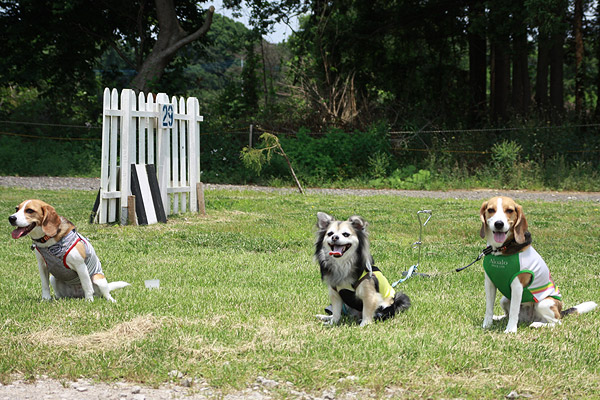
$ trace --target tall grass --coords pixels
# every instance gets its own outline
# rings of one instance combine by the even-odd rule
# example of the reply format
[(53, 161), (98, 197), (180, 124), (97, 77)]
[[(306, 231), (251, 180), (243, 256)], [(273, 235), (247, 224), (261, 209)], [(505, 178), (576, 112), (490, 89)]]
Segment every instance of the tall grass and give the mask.
[[(377, 397), (385, 397), (387, 387), (403, 398), (502, 398), (513, 390), (539, 398), (587, 398), (595, 396), (600, 385), (600, 311), (568, 317), (560, 327), (536, 330), (521, 325), (516, 335), (504, 335), (505, 322), (498, 322), (489, 330), (481, 330), (484, 307), (483, 272), (479, 263), (458, 274), (453, 270), (471, 261), (484, 245), (478, 234), (480, 201), (403, 198), (398, 196), (355, 196), (307, 195), (229, 191), (206, 191), (207, 217), (191, 214), (170, 218), (169, 223), (143, 227), (87, 225), (95, 193), (75, 191), (36, 191), (0, 188), (0, 208), (6, 217), (23, 198), (39, 197), (56, 206), (60, 214), (68, 216), (93, 243), (109, 280), (127, 280), (132, 286), (113, 293), (118, 302), (69, 300), (41, 302), (39, 278), (28, 238), (12, 240), (7, 221), (0, 237), (0, 381), (8, 382), (15, 373), (31, 378), (43, 374), (66, 380), (84, 376), (106, 381), (124, 379), (153, 385), (166, 381), (170, 370), (176, 369), (191, 377), (201, 377), (225, 392), (250, 386), (259, 375), (294, 384), (293, 388), (315, 395), (335, 387), (336, 393), (367, 388)], [(326, 327), (314, 318), (329, 302), (312, 257), (316, 211), (326, 211), (341, 219), (357, 213), (368, 219), (375, 262), (392, 281), (416, 261), (416, 251), (410, 247), (419, 234), (415, 211), (424, 208), (433, 209), (433, 218), (424, 229), (421, 271), (430, 274), (431, 278), (411, 278), (399, 287), (412, 298), (412, 308), (394, 319), (362, 328), (349, 319), (334, 327)], [(600, 205), (589, 202), (550, 203), (523, 201), (536, 248), (545, 258), (568, 306), (589, 300), (599, 301)], [(160, 279), (160, 289), (150, 290), (143, 286), (146, 279)], [(284, 384), (272, 395), (284, 398), (292, 396)]]

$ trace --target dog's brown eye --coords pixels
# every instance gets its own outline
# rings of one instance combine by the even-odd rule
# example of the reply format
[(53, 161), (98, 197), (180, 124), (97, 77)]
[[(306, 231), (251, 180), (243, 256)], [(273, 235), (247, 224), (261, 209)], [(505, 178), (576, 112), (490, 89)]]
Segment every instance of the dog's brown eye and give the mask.
[(495, 213), (495, 209), (494, 208), (490, 208), (486, 211), (490, 214), (494, 214)]
[(24, 211), (29, 214), (35, 213), (34, 212), (34, 210), (29, 208)]
[(506, 212), (506, 214), (512, 214), (514, 210), (512, 209), (507, 209)]

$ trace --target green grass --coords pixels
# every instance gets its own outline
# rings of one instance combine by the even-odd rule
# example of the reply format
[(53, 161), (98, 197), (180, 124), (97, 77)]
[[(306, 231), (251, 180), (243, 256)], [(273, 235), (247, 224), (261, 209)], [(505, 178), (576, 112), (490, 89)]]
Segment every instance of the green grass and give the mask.
[[(503, 334), (505, 323), (498, 322), (488, 331), (481, 330), (484, 308), (483, 274), (481, 262), (458, 274), (453, 270), (472, 261), (484, 244), (478, 235), (480, 201), (424, 199), (383, 196), (364, 197), (221, 191), (206, 191), (207, 217), (191, 214), (171, 218), (168, 223), (144, 227), (88, 225), (87, 221), (96, 193), (77, 191), (37, 191), (0, 188), (0, 209), (5, 218), (12, 213), (16, 203), (35, 196), (55, 205), (60, 214), (69, 217), (95, 246), (109, 280), (127, 280), (132, 286), (113, 293), (118, 302), (67, 300), (42, 303), (38, 273), (28, 238), (12, 240), (6, 218), (0, 237), (0, 381), (8, 382), (15, 373), (32, 379), (42, 374), (61, 379), (74, 379), (82, 376), (108, 381), (123, 379), (155, 385), (168, 380), (168, 372), (174, 369), (205, 380), (224, 391), (247, 388), (260, 375), (282, 382), (291, 381), (295, 389), (317, 394), (334, 386), (338, 393), (363, 387), (384, 398), (386, 386), (395, 388), (402, 398), (502, 398), (513, 390), (540, 398), (589, 398), (600, 388), (600, 311), (568, 318), (556, 329), (532, 329), (521, 325), (516, 335)], [(313, 317), (328, 304), (327, 292), (312, 257), (316, 211), (326, 211), (341, 219), (358, 213), (370, 222), (372, 249), (376, 263), (392, 281), (416, 261), (417, 252), (410, 247), (418, 236), (417, 210), (425, 208), (434, 209), (433, 218), (424, 229), (421, 271), (432, 274), (431, 278), (412, 278), (400, 286), (411, 298), (414, 307), (394, 319), (362, 328), (348, 319), (337, 327), (325, 327)], [(525, 201), (524, 206), (536, 247), (550, 267), (568, 307), (589, 300), (600, 301), (600, 286), (596, 283), (600, 273), (600, 204), (589, 202), (549, 203)], [(145, 279), (160, 279), (160, 290), (144, 289)], [(273, 393), (284, 398), (290, 394), (282, 389)], [(353, 374), (358, 380), (340, 380)]]

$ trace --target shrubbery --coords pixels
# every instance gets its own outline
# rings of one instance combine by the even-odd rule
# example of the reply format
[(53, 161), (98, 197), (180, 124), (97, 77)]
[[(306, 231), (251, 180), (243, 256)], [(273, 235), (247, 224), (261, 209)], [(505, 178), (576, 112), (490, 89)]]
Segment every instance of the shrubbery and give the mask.
[[(375, 127), (367, 131), (347, 133), (334, 129), (322, 134), (312, 134), (306, 130), (300, 130), (296, 136), (279, 136), (280, 141), (302, 185), (310, 187), (364, 187), (421, 190), (442, 190), (456, 188), (480, 188), (537, 189), (600, 191), (600, 179), (599, 160), (594, 158), (594, 152), (583, 153), (566, 151), (557, 147), (555, 153), (549, 156), (550, 145), (516, 138), (504, 138), (488, 144), (489, 151), (485, 154), (470, 155), (451, 151), (460, 148), (456, 143), (438, 139), (427, 142), (428, 151), (413, 152), (401, 149), (392, 150), (386, 127)], [(99, 140), (76, 141), (28, 138), (0, 135), (0, 175), (99, 176), (101, 144)], [(262, 170), (260, 176), (244, 166), (240, 158), (240, 151), (247, 144), (247, 135), (239, 132), (201, 134), (201, 160), (202, 180), (209, 183), (256, 184), (279, 186), (294, 186), (288, 167), (283, 157), (274, 157)], [(39, 135), (52, 136), (47, 132), (39, 131)]]

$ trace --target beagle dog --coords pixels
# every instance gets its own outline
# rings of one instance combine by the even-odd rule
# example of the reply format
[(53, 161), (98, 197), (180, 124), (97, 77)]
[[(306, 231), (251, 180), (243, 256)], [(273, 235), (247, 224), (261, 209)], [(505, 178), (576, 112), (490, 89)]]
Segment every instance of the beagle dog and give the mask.
[(24, 201), (16, 207), (16, 212), (8, 218), (11, 225), (16, 227), (11, 234), (14, 239), (29, 235), (33, 241), (32, 248), (35, 252), (42, 285), (42, 300), (51, 300), (50, 285), (52, 285), (56, 298), (84, 298), (89, 301), (94, 301), (94, 295), (103, 297), (109, 301), (116, 302), (109, 292), (130, 285), (126, 282), (121, 281), (108, 283), (103, 273), (100, 262), (92, 246), (86, 238), (77, 232), (75, 226), (67, 219), (57, 214), (54, 207), (40, 200), (32, 199)]
[[(483, 328), (489, 328), (494, 320), (500, 320), (508, 316), (508, 321), (505, 333), (515, 333), (519, 322), (529, 323), (531, 327), (553, 326), (560, 323), (563, 316), (573, 313), (581, 314), (592, 310), (598, 305), (593, 302), (586, 302), (566, 310), (562, 310), (563, 305), (558, 286), (556, 286), (544, 261), (531, 245), (532, 239), (522, 207), (509, 197), (494, 197), (483, 203), (480, 210), (481, 225), (480, 236), (486, 240), (492, 252), (484, 257), (486, 307)], [(497, 288), (503, 295), (500, 303), (505, 313), (503, 316), (494, 316), (493, 312)]]

